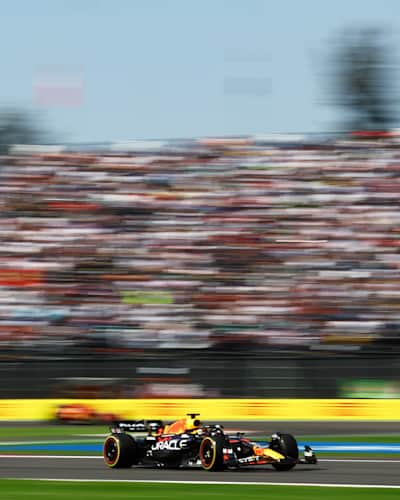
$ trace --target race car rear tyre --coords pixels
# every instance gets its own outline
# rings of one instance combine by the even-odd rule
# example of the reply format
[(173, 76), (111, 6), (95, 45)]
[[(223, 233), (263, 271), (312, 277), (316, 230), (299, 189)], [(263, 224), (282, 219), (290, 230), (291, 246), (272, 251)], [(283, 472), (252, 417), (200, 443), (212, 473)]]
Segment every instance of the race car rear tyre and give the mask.
[(206, 436), (201, 442), (199, 450), (199, 458), (202, 466), (204, 470), (211, 471), (220, 471), (224, 469), (224, 454), (223, 450), (225, 445), (225, 438), (222, 436), (213, 436), (215, 437)]
[(122, 433), (120, 434), (113, 434), (107, 437), (104, 443), (103, 450), (103, 455), (105, 463), (111, 468), (128, 468), (138, 463), (140, 459), (137, 444), (131, 436)]
[(278, 434), (280, 442), (280, 452), (287, 457), (287, 461), (278, 462), (272, 464), (274, 468), (278, 471), (287, 471), (292, 469), (296, 464), (299, 456), (299, 452), (297, 442), (295, 438), (290, 434)]

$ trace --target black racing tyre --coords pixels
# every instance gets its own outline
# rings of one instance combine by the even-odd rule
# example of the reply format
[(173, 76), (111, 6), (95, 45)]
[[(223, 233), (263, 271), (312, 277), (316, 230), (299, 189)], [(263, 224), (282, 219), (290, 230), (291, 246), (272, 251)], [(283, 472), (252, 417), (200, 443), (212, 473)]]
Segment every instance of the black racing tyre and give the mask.
[(280, 452), (287, 457), (287, 461), (278, 462), (272, 464), (274, 468), (278, 471), (288, 471), (292, 469), (296, 464), (299, 456), (299, 452), (297, 442), (295, 438), (290, 434), (279, 434), (280, 442)]
[(139, 453), (137, 444), (133, 438), (126, 434), (122, 433), (120, 434), (113, 434), (107, 437), (104, 443), (103, 450), (103, 455), (106, 465), (112, 468), (128, 468), (138, 463), (139, 461)]
[(225, 445), (225, 440), (224, 436), (217, 435), (212, 437), (208, 436), (203, 439), (200, 444), (199, 453), (199, 458), (202, 466), (204, 470), (211, 471), (220, 471), (224, 469), (224, 454), (223, 450)]

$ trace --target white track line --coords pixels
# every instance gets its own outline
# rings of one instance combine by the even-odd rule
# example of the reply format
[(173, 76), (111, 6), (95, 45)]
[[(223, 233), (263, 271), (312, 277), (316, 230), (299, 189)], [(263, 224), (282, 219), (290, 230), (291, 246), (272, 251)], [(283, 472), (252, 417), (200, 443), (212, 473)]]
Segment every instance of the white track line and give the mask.
[(124, 483), (148, 483), (171, 484), (191, 484), (202, 485), (206, 484), (211, 485), (241, 485), (276, 486), (297, 486), (304, 487), (355, 488), (382, 489), (380, 488), (393, 489), (400, 489), (400, 485), (383, 485), (375, 484), (371, 485), (355, 484), (335, 484), (313, 483), (295, 483), (273, 482), (248, 482), (226, 481), (200, 481), (156, 480), (120, 480), (74, 479), (39, 478), (35, 479), (29, 478), (17, 478), (20, 480), (33, 481), (62, 482), (79, 482), (84, 483), (88, 482), (93, 483), (111, 483), (115, 482)]

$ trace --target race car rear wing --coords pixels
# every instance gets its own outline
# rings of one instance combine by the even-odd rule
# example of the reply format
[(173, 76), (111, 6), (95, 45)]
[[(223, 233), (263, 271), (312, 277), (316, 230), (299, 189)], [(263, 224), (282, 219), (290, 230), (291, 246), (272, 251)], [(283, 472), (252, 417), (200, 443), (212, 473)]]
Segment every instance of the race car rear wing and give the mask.
[(163, 426), (163, 420), (125, 420), (123, 421), (112, 422), (114, 423), (110, 427), (110, 431), (114, 433), (129, 432), (156, 432), (159, 428)]

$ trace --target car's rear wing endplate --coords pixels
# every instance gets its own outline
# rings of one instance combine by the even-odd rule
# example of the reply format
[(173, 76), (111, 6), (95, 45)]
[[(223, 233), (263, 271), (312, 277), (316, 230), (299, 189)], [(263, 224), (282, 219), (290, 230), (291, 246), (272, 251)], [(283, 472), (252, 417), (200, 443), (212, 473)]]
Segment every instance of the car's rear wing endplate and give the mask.
[(159, 428), (163, 426), (163, 420), (124, 420), (120, 421), (114, 422), (110, 429), (111, 431), (124, 432), (156, 432)]

